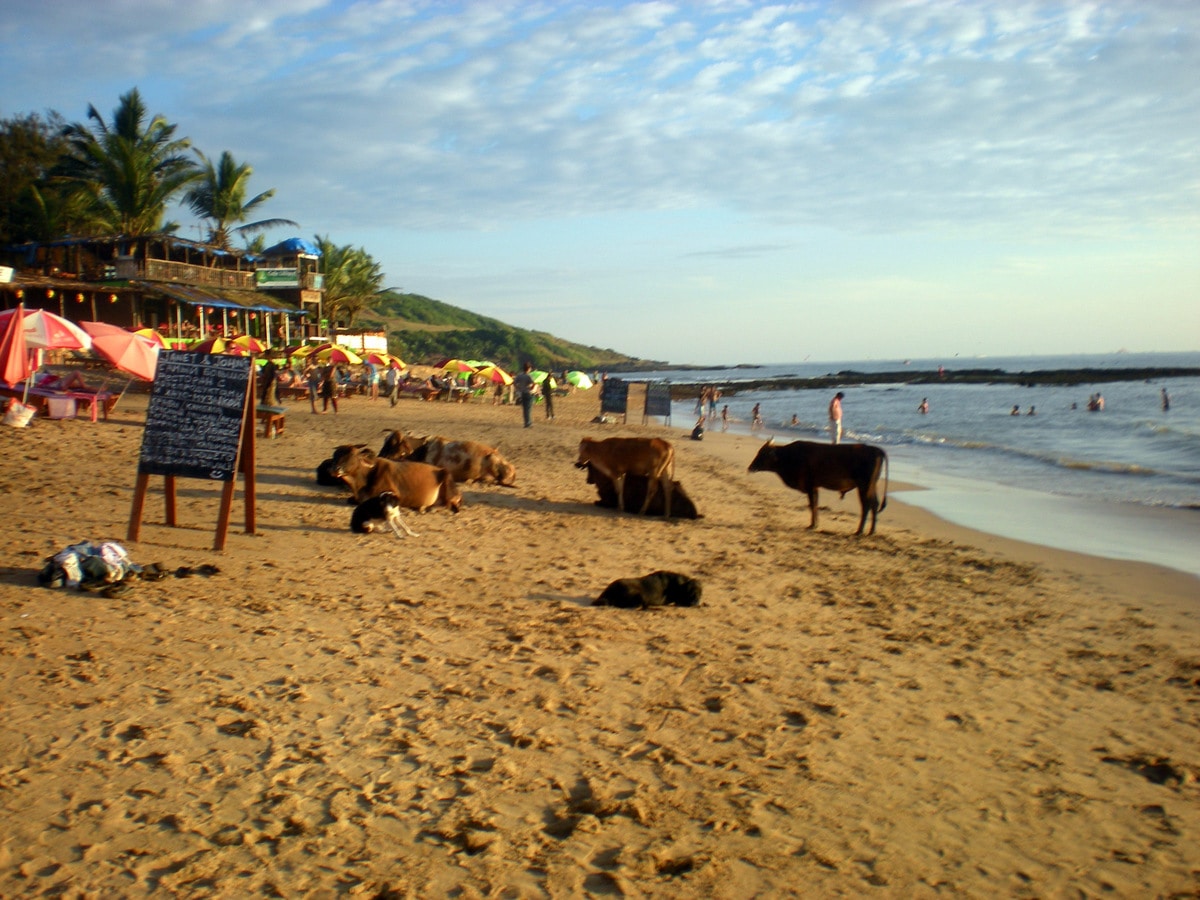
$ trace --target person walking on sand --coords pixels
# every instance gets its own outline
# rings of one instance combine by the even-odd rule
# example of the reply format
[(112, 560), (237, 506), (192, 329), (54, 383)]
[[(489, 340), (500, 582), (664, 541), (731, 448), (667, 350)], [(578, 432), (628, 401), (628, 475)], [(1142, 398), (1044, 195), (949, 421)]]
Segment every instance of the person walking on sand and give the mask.
[(528, 361), (523, 364), (522, 371), (515, 376), (513, 385), (522, 409), (525, 428), (532, 427), (532, 409), (534, 398), (534, 383), (531, 376), (532, 364)]
[(838, 392), (831, 401), (829, 405), (828, 413), (833, 444), (839, 444), (842, 436), (843, 413), (842, 402), (844, 396), (844, 392)]
[(318, 413), (316, 403), (321, 390), (322, 380), (322, 371), (320, 367), (314, 363), (310, 363), (304, 371), (304, 379), (308, 388), (311, 410), (314, 415)]

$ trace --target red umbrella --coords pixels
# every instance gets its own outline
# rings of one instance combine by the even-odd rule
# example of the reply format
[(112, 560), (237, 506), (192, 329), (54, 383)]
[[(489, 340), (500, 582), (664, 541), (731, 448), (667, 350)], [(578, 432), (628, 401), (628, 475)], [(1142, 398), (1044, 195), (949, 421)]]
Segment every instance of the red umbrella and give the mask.
[(154, 380), (161, 345), (136, 333), (132, 333), (121, 327), (100, 322), (82, 322), (82, 327), (91, 337), (93, 351), (118, 369), (147, 381)]
[[(87, 350), (90, 346), (90, 338), (80, 327), (65, 318), (41, 309), (37, 309), (24, 314), (22, 325), (27, 346), (31, 348), (43, 349)], [(6, 324), (5, 319), (15, 314), (17, 310), (6, 310), (0, 314), (0, 326)]]
[(28, 378), (32, 372), (23, 329), (24, 307), (22, 303), (7, 320), (0, 341), (0, 362), (2, 369), (0, 376), (7, 384), (14, 385)]

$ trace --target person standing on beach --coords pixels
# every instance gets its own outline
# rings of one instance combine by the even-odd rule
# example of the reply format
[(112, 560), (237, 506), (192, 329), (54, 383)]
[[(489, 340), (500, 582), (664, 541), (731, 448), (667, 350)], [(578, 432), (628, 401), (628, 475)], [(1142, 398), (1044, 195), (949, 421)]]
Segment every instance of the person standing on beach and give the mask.
[(722, 406), (721, 415), (721, 428), (722, 432), (727, 431), (728, 425), (728, 404)]
[(532, 364), (528, 361), (524, 363), (522, 371), (514, 377), (514, 386), (523, 412), (524, 428), (532, 427), (532, 409), (534, 398), (534, 383), (531, 376)]
[(308, 388), (311, 410), (314, 415), (318, 413), (316, 405), (317, 399), (320, 393), (322, 382), (322, 371), (320, 367), (314, 363), (310, 363), (305, 370), (304, 375), (304, 379)]
[(830, 402), (828, 410), (828, 414), (832, 436), (832, 444), (839, 444), (842, 436), (842, 428), (843, 414), (842, 401), (844, 397), (844, 392), (838, 392)]
[(336, 367), (330, 363), (323, 371), (320, 386), (320, 393), (322, 400), (322, 415), (327, 412), (331, 403), (336, 415), (338, 411), (337, 393), (338, 391)]
[(751, 426), (751, 431), (757, 430), (763, 427), (763, 422), (761, 414), (761, 403), (756, 403), (752, 410)]
[(270, 355), (259, 371), (259, 381), (260, 401), (263, 406), (279, 407), (278, 390), (278, 376), (279, 368), (275, 361), (274, 356)]
[(551, 375), (547, 373), (541, 384), (541, 394), (545, 403), (546, 417), (549, 420), (554, 420), (553, 401), (554, 381)]

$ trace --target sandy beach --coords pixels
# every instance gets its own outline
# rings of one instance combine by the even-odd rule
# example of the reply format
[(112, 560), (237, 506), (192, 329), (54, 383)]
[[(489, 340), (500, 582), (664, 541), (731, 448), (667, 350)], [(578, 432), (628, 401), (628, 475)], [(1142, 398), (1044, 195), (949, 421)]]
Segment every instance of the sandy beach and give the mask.
[[(147, 397), (125, 397), (108, 422), (36, 420), (29, 429), (0, 428), (10, 534), (0, 560), (0, 811), (0, 896), (375, 897), (955, 897), (1200, 896), (1200, 582), (1163, 568), (1084, 557), (967, 531), (904, 503), (895, 483), (875, 537), (854, 538), (858, 501), (824, 492), (821, 530), (809, 533), (805, 500), (771, 475), (746, 473), (758, 439), (711, 433), (699, 443), (661, 425), (597, 425), (594, 391), (557, 400), (557, 419), (524, 430), (515, 406), (345, 400), (338, 415), (312, 416), (306, 402), (291, 402), (283, 435), (257, 443), (257, 534), (244, 533), (240, 490), (224, 552), (212, 552), (220, 486), (180, 480), (178, 528), (164, 525), (162, 479), (153, 479), (138, 542), (125, 542)], [(381, 444), (387, 428), (495, 443), (517, 468), (516, 486), (465, 485), (463, 511), (408, 516), (419, 538), (351, 534), (345, 492), (315, 484), (314, 469), (338, 443)], [(603, 511), (574, 461), (581, 436), (658, 435), (675, 442), (679, 479), (705, 517), (667, 521)], [(138, 564), (219, 568), (216, 574), (138, 583), (118, 598), (36, 585), (44, 557), (85, 539), (121, 541)], [(672, 569), (703, 581), (703, 606), (640, 612), (590, 606), (612, 579)]]

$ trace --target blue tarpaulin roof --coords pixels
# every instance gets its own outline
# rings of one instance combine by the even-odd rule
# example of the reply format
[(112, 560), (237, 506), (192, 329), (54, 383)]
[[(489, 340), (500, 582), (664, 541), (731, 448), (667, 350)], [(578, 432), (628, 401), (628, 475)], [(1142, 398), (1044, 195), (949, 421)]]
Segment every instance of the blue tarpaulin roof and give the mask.
[(318, 257), (322, 255), (319, 247), (315, 244), (298, 237), (293, 237), (280, 242), (261, 252), (261, 257), (278, 257), (293, 256), (299, 254), (304, 254)]

